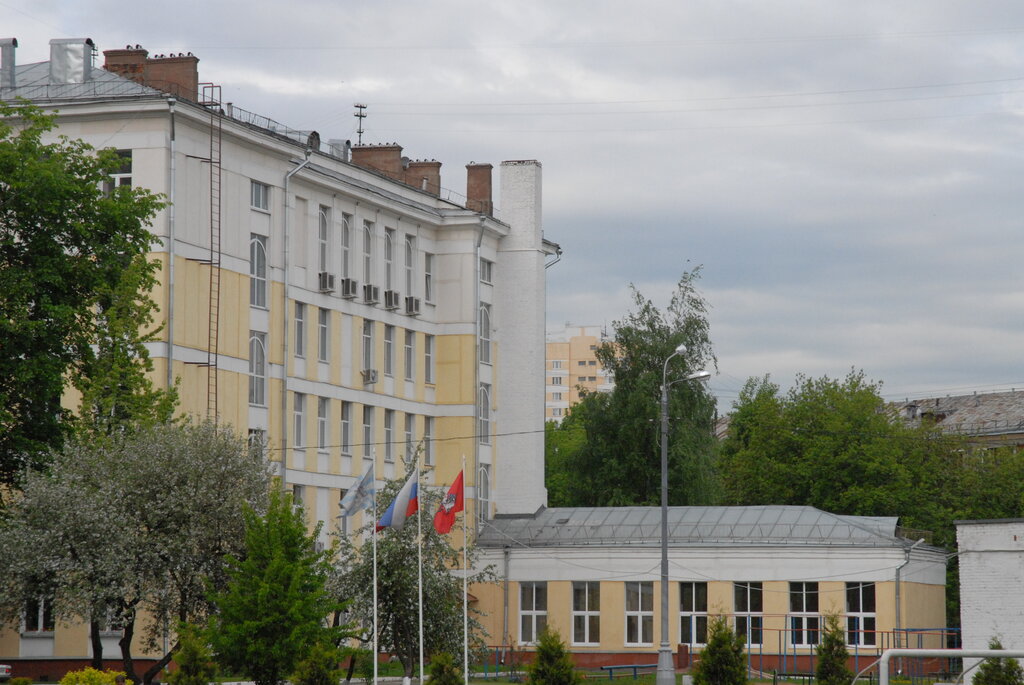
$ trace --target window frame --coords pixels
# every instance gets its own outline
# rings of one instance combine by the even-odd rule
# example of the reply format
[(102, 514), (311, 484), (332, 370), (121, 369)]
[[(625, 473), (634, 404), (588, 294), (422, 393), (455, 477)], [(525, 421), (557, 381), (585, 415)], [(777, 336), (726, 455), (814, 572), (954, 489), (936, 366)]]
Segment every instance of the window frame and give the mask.
[(341, 278), (349, 278), (351, 269), (350, 258), (351, 260), (352, 236), (351, 225), (353, 216), (343, 211), (340, 241), (341, 265)]
[[(747, 646), (758, 646), (762, 645), (764, 629), (763, 596), (763, 581), (736, 581), (734, 585), (734, 627), (737, 634), (745, 635)], [(754, 639), (755, 635), (758, 639)]]
[(352, 456), (352, 402), (343, 400), (340, 409), (340, 428), (341, 432), (340, 439), (340, 450), (342, 455), (347, 456)]
[(319, 222), (318, 231), (318, 258), (319, 272), (331, 273), (330, 266), (330, 207), (320, 204), (318, 218)]
[(415, 381), (415, 331), (409, 329), (405, 329), (404, 352), (404, 377), (406, 381)]
[(479, 320), (478, 331), (480, 351), (479, 355), (481, 363), (488, 364), (492, 364), (492, 348), (491, 305), (482, 301), (479, 305)]
[(362, 422), (363, 459), (372, 462), (374, 457), (373, 450), (373, 425), (375, 416), (374, 407), (370, 405), (363, 405)]
[(494, 262), (482, 257), (480, 259), (480, 282), (487, 284), (493, 284), (493, 274)]
[[(518, 634), (519, 632), (519, 645), (535, 645), (547, 622), (548, 589), (546, 581), (525, 581), (519, 583), (520, 594)], [(528, 626), (528, 631), (523, 630)]]
[(395, 410), (387, 408), (384, 411), (384, 461), (387, 463), (394, 463), (395, 459), (394, 440), (394, 428)]
[(293, 396), (293, 439), (292, 443), (295, 449), (302, 449), (306, 447), (305, 422), (306, 414), (306, 394), (295, 392)]
[(394, 350), (395, 326), (390, 324), (385, 324), (384, 329), (384, 348), (383, 371), (384, 375), (390, 377), (394, 376), (395, 357)]
[[(600, 646), (600, 581), (572, 581), (571, 610), (571, 645), (576, 646)], [(582, 598), (582, 602), (577, 601)]]
[(249, 346), (249, 402), (250, 406), (266, 407), (267, 366), (266, 341), (267, 334), (259, 331), (250, 331)]
[(491, 385), (482, 382), (479, 387), (477, 408), (478, 416), (478, 440), (481, 445), (491, 445), (491, 440), (490, 431), (491, 427), (490, 408), (490, 399)]
[(305, 327), (306, 307), (305, 303), (296, 301), (295, 304), (294, 322), (295, 326), (294, 337), (294, 356), (298, 358), (305, 358), (306, 354), (306, 331)]
[[(845, 585), (846, 625), (846, 635), (847, 645), (853, 647), (876, 647), (878, 642), (877, 633), (877, 595), (875, 582), (865, 581), (847, 581)], [(870, 610), (865, 609), (865, 604), (870, 604)], [(856, 597), (856, 602), (851, 602), (852, 597)]]
[(790, 608), (786, 627), (789, 634), (789, 644), (795, 647), (812, 647), (820, 643), (822, 632), (822, 623), (819, 607), (820, 596), (818, 583), (811, 581), (789, 581), (789, 588)]
[(477, 494), (477, 520), (482, 523), (489, 520), (491, 500), (491, 480), (490, 465), (485, 463), (481, 463), (478, 468), (476, 488)]
[(318, 397), (317, 432), (317, 447), (320, 452), (328, 452), (330, 443), (329, 413), (330, 401), (328, 397)]
[[(53, 611), (53, 599), (49, 596), (41, 595), (26, 600), (22, 608), (22, 634), (37, 635), (51, 635), (55, 633), (56, 623), (56, 618)], [(29, 615), (34, 615), (33, 621), (29, 621)]]
[(367, 318), (363, 320), (362, 345), (362, 358), (364, 370), (370, 370), (374, 368), (374, 356), (373, 352), (374, 344), (374, 330), (375, 322)]
[(385, 228), (384, 235), (384, 253), (385, 281), (384, 286), (385, 290), (394, 290), (393, 286), (394, 280), (394, 253), (395, 229), (391, 228)]
[(434, 429), (434, 417), (428, 416), (424, 416), (422, 440), (424, 455), (424, 465), (430, 466), (434, 465), (433, 439)]
[(435, 336), (431, 334), (424, 334), (424, 365), (425, 383), (431, 385), (435, 384), (435, 371), (434, 360), (436, 352), (435, 348), (436, 344)]
[(259, 211), (269, 213), (270, 205), (270, 185), (250, 178), (251, 183), (250, 192), (250, 208)]
[(423, 296), (424, 302), (430, 303), (434, 302), (433, 282), (434, 262), (435, 255), (432, 253), (424, 253), (424, 291)]
[(409, 234), (405, 234), (404, 241), (404, 249), (405, 261), (404, 265), (407, 296), (413, 296), (415, 289), (415, 237)]
[(374, 238), (373, 233), (374, 227), (374, 223), (368, 220), (364, 220), (363, 225), (363, 250), (362, 255), (364, 284), (369, 285), (373, 284), (373, 242)]
[(250, 306), (264, 309), (268, 309), (268, 272), (267, 249), (267, 237), (256, 233), (250, 233), (250, 251), (249, 264), (250, 286)]
[(687, 644), (691, 646), (702, 646), (707, 644), (708, 616), (708, 583), (704, 581), (679, 581), (679, 644)]
[[(652, 646), (654, 642), (654, 628), (653, 581), (626, 581), (625, 586), (624, 609), (624, 646)], [(635, 640), (630, 640), (631, 624), (635, 636)], [(631, 598), (636, 602), (631, 610)]]
[(318, 309), (318, 361), (326, 363), (330, 362), (330, 310), (322, 307)]

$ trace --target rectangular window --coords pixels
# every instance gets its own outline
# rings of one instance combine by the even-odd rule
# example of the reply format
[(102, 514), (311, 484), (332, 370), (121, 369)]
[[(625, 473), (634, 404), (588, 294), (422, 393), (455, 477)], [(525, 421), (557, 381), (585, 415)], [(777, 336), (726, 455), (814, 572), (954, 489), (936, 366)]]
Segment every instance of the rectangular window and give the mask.
[(321, 307), (318, 311), (318, 359), (322, 362), (328, 362), (330, 358), (330, 338), (329, 333), (330, 315), (330, 311)]
[(493, 269), (494, 263), (487, 259), (481, 258), (480, 261), (480, 278), (481, 282), (489, 284), (493, 283)]
[(877, 644), (876, 632), (875, 584), (870, 582), (846, 582), (846, 591), (847, 635), (847, 643), (852, 646), (873, 646)]
[(267, 445), (266, 431), (262, 429), (249, 429), (247, 436), (247, 446), (249, 451), (262, 458), (265, 456)]
[(304, 447), (306, 443), (305, 436), (305, 402), (306, 398), (305, 394), (299, 393), (294, 393), (294, 439), (293, 443), (296, 448), (300, 448)]
[(562, 367), (562, 361), (560, 360), (553, 360), (551, 363), (551, 368), (554, 369), (561, 369)]
[(114, 188), (122, 186), (126, 186), (130, 187), (132, 184), (132, 150), (117, 150), (117, 154), (121, 161), (121, 163), (117, 170), (110, 174), (108, 178), (104, 183), (104, 193), (108, 195), (113, 192)]
[(653, 645), (653, 582), (646, 581), (644, 582), (629, 582), (625, 583), (626, 594), (625, 599), (626, 645)]
[(491, 364), (491, 305), (486, 303), (480, 303), (479, 310), (479, 331), (480, 361), (487, 364)]
[(562, 393), (560, 392), (553, 392), (552, 394), (551, 392), (551, 397), (552, 401), (561, 401), (562, 399)]
[(551, 378), (551, 384), (554, 385), (562, 385), (563, 383), (563, 377), (557, 376)]
[(424, 258), (424, 301), (432, 303), (434, 298), (433, 287), (434, 254), (429, 253), (425, 253)]
[(365, 318), (363, 322), (362, 345), (362, 350), (363, 370), (373, 369), (373, 348), (374, 344), (373, 337), (374, 321)]
[(330, 238), (330, 208), (322, 205), (319, 208), (318, 247), (318, 263), (320, 272), (329, 272), (330, 254), (329, 248)]
[(818, 582), (789, 582), (790, 608), (789, 625), (791, 644), (795, 646), (819, 644), (820, 639), (821, 618), (818, 612)]
[(249, 404), (257, 406), (265, 406), (266, 400), (266, 333), (250, 331), (249, 346), (249, 361), (248, 365), (249, 375)]
[(424, 335), (424, 368), (425, 382), (429, 384), (434, 384), (434, 349), (435, 339), (433, 335)]
[(303, 485), (293, 484), (292, 489), (292, 500), (294, 505), (301, 506), (305, 503), (305, 489)]
[(600, 583), (595, 581), (572, 582), (572, 616), (573, 626), (572, 640), (574, 645), (596, 645), (600, 643)]
[(415, 331), (406, 329), (405, 333), (404, 350), (404, 370), (405, 380), (410, 381), (415, 381)]
[(404, 242), (404, 260), (405, 282), (405, 287), (407, 295), (414, 296), (415, 270), (415, 237), (406, 234)]
[(384, 431), (385, 451), (384, 458), (385, 462), (394, 462), (394, 422), (395, 414), (394, 410), (386, 409), (384, 413)]
[(414, 414), (406, 413), (404, 421), (405, 433), (405, 441), (406, 459), (409, 460), (414, 456), (415, 452), (414, 436), (415, 416)]
[(555, 407), (557, 408), (552, 408), (552, 416), (554, 416), (558, 417), (562, 416), (562, 408), (559, 408)]
[(535, 644), (546, 626), (547, 612), (547, 591), (546, 582), (522, 582), (520, 586), (520, 633), (519, 640), (520, 644)]
[(250, 305), (256, 307), (267, 308), (267, 237), (256, 234), (250, 234)]
[(707, 612), (707, 582), (680, 582), (680, 643), (691, 645), (706, 645), (707, 637), (708, 617)]
[(317, 438), (317, 444), (320, 451), (324, 451), (328, 450), (330, 444), (329, 439), (329, 421), (328, 416), (330, 399), (321, 397), (318, 401)]
[(384, 252), (385, 272), (385, 282), (384, 286), (386, 290), (394, 290), (394, 252), (395, 230), (386, 227), (385, 232)]
[(373, 456), (373, 419), (374, 407), (364, 405), (363, 410), (363, 433), (362, 437), (363, 447), (362, 451), (364, 460), (372, 460)]
[(373, 239), (373, 223), (364, 219), (363, 226), (363, 276), (364, 284), (372, 284)]
[(40, 597), (27, 600), (25, 605), (24, 622), (24, 633), (52, 632), (55, 630), (55, 622), (52, 607), (52, 599), (45, 597)]
[(347, 401), (342, 401), (341, 406), (341, 441), (341, 453), (344, 455), (352, 455), (351, 432), (352, 410), (352, 403)]
[(434, 428), (434, 417), (424, 417), (423, 434), (422, 438), (424, 454), (424, 464), (430, 466), (434, 464), (433, 440)]
[(343, 212), (342, 217), (341, 237), (340, 241), (341, 251), (341, 278), (350, 278), (350, 264), (352, 243), (351, 226), (353, 216)]
[(384, 367), (383, 371), (386, 376), (394, 376), (394, 343), (395, 327), (392, 325), (385, 325), (384, 330)]
[(305, 357), (306, 332), (305, 327), (306, 311), (306, 307), (305, 303), (295, 302), (295, 357)]
[(586, 366), (586, 362), (585, 360), (581, 360), (577, 362), (579, 366)]
[(269, 185), (253, 180), (251, 183), (251, 207), (258, 210), (269, 211)]
[(763, 586), (761, 582), (736, 582), (734, 586), (735, 614), (735, 629), (738, 634), (746, 636), (746, 645), (751, 646), (762, 645), (763, 613)]

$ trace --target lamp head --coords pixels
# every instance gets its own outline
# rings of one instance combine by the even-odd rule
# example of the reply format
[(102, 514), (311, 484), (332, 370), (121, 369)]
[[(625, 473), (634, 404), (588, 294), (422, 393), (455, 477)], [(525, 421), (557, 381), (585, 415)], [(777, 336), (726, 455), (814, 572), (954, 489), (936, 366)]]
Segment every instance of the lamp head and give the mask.
[(675, 354), (684, 354), (687, 350), (686, 344), (680, 343), (675, 349)]

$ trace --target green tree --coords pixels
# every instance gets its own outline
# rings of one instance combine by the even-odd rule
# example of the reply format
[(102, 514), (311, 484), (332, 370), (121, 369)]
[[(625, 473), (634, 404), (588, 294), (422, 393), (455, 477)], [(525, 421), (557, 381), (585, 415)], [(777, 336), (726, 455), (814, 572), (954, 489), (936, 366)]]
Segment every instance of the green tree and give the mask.
[(191, 624), (180, 624), (177, 631), (179, 648), (172, 658), (177, 668), (168, 674), (167, 679), (170, 685), (209, 685), (216, 675), (216, 666), (213, 660), (213, 655), (205, 638), (197, 627)]
[(573, 408), (558, 433), (572, 431), (579, 436), (564, 455), (559, 443), (559, 457), (546, 474), (556, 494), (566, 493), (562, 505), (577, 506), (652, 505), (660, 503), (660, 399), (664, 365), (680, 344), (686, 345), (687, 353), (674, 356), (668, 366), (669, 398), (669, 492), (672, 505), (715, 503), (718, 498), (713, 436), (714, 400), (704, 385), (698, 382), (675, 382), (690, 373), (714, 366), (716, 361), (711, 348), (706, 303), (696, 288), (700, 269), (683, 274), (664, 312), (634, 289), (634, 309), (623, 320), (614, 322), (614, 337), (595, 351), (600, 363), (615, 379), (615, 388), (609, 393), (589, 393)]
[(527, 668), (529, 682), (535, 685), (577, 685), (582, 682), (582, 677), (575, 669), (571, 656), (558, 632), (546, 625), (539, 637), (534, 660)]
[[(140, 677), (134, 668), (133, 643), (141, 642), (146, 651), (161, 652), (166, 632), (180, 621), (203, 621), (208, 613), (207, 586), (222, 587), (226, 581), (223, 554), (243, 551), (243, 504), (264, 508), (270, 480), (262, 457), (248, 450), (243, 439), (222, 426), (186, 423), (181, 425), (158, 425), (97, 442), (83, 436), (69, 441), (45, 473), (30, 473), (0, 528), (0, 618), (16, 621), (26, 600), (47, 597), (56, 617), (114, 624), (123, 630), (120, 646), (123, 669), (133, 681), (149, 683), (168, 663), (177, 643)], [(153, 618), (142, 625), (136, 640), (136, 618), (144, 612)]]
[(317, 551), (318, 527), (308, 534), (303, 510), (293, 505), (291, 497), (273, 489), (266, 513), (262, 516), (249, 506), (245, 511), (245, 557), (228, 557), (228, 583), (226, 589), (211, 596), (217, 610), (210, 620), (209, 636), (219, 662), (226, 668), (249, 677), (258, 685), (276, 685), (293, 673), (297, 664), (318, 644), (334, 643), (342, 636), (342, 628), (324, 626), (325, 618), (342, 607), (327, 592), (326, 585), (331, 569), (331, 551)]
[[(1024, 685), (1024, 671), (1016, 658), (997, 658), (991, 657), (983, 660), (979, 666), (978, 671), (973, 680), (974, 685)], [(989, 649), (998, 650), (1004, 649), (999, 639), (994, 637), (988, 643)]]
[[(377, 533), (377, 611), (379, 647), (397, 656), (407, 676), (413, 675), (419, 659), (417, 532), (416, 519), (411, 519), (399, 530), (388, 529)], [(461, 666), (463, 650), (463, 599), (462, 579), (452, 574), (451, 569), (462, 567), (462, 552), (451, 546), (448, 535), (437, 535), (429, 517), (423, 516), (422, 525), (424, 650), (427, 657), (443, 651), (453, 655)], [(373, 617), (373, 545), (367, 540), (372, 520), (367, 513), (365, 526), (340, 537), (339, 564), (335, 595), (351, 601), (350, 611), (355, 622), (363, 627), (360, 639), (367, 643), (372, 639)], [(382, 514), (395, 497), (405, 478), (387, 483), (377, 494), (378, 513)], [(483, 648), (482, 628), (475, 616), (477, 610), (470, 608), (469, 626), (471, 651)], [(441, 496), (423, 489), (419, 495), (420, 511), (434, 511)], [(468, 583), (492, 582), (494, 573), (489, 568), (469, 576)], [(467, 555), (472, 569), (475, 556), (471, 548)]]
[(459, 671), (454, 659), (450, 653), (444, 652), (440, 652), (433, 655), (429, 666), (430, 680), (430, 685), (462, 685), (463, 681), (463, 673)]
[(289, 680), (296, 685), (338, 685), (340, 678), (339, 660), (341, 652), (336, 645), (320, 642), (313, 645), (306, 655), (298, 664), (295, 672)]
[(0, 103), (0, 484), (18, 484), (27, 469), (41, 467), (50, 449), (59, 449), (69, 431), (69, 412), (60, 404), (70, 370), (86, 355), (93, 340), (93, 312), (101, 292), (112, 287), (134, 259), (147, 252), (153, 239), (147, 226), (162, 204), (161, 198), (139, 188), (120, 187), (104, 193), (104, 181), (122, 164), (114, 150), (97, 152), (85, 143), (61, 136), (50, 142), (56, 119), (28, 103)]
[(833, 613), (825, 615), (825, 628), (823, 632), (821, 641), (816, 648), (817, 662), (815, 672), (816, 681), (817, 685), (850, 685), (854, 674), (847, 666), (849, 654), (846, 645), (846, 637), (838, 615)]
[(744, 685), (748, 682), (746, 660), (743, 653), (744, 638), (733, 631), (724, 617), (716, 616), (709, 620), (707, 642), (694, 669), (694, 685)]
[(949, 487), (957, 472), (959, 441), (939, 434), (933, 427), (909, 428), (890, 411), (880, 395), (880, 384), (866, 380), (863, 372), (852, 371), (844, 380), (798, 378), (798, 383), (783, 396), (768, 377), (749, 379), (733, 406), (729, 432), (721, 447), (720, 464), (726, 503), (741, 505), (778, 504), (809, 505), (840, 514), (900, 516), (903, 526), (940, 532), (939, 544), (952, 542), (951, 512), (955, 495)]

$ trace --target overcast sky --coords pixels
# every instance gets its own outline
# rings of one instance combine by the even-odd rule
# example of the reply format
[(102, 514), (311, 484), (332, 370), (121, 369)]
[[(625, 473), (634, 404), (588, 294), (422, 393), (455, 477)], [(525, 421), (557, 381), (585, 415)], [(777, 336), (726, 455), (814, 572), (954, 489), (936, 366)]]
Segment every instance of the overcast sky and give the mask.
[(545, 236), (563, 246), (564, 259), (549, 270), (548, 324), (611, 325), (629, 310), (629, 284), (663, 306), (682, 272), (701, 264), (719, 370), (710, 385), (726, 410), (747, 377), (768, 374), (786, 389), (797, 374), (843, 376), (852, 368), (863, 369), (891, 399), (1024, 388), (1024, 230), (1024, 173), (1024, 3), (1013, 1), (679, 0), (535, 0), (241, 1), (0, 0), (0, 36), (19, 38), (18, 63), (47, 60), (50, 37), (92, 37), (100, 51), (138, 43), (154, 54), (190, 51), (199, 56), (200, 79), (222, 84), (224, 99), (297, 129), (316, 129), (323, 138), (357, 138), (353, 103), (367, 104), (364, 143), (399, 142), (409, 157), (442, 160), (442, 186), (464, 194), (466, 163), (535, 158), (543, 163)]

